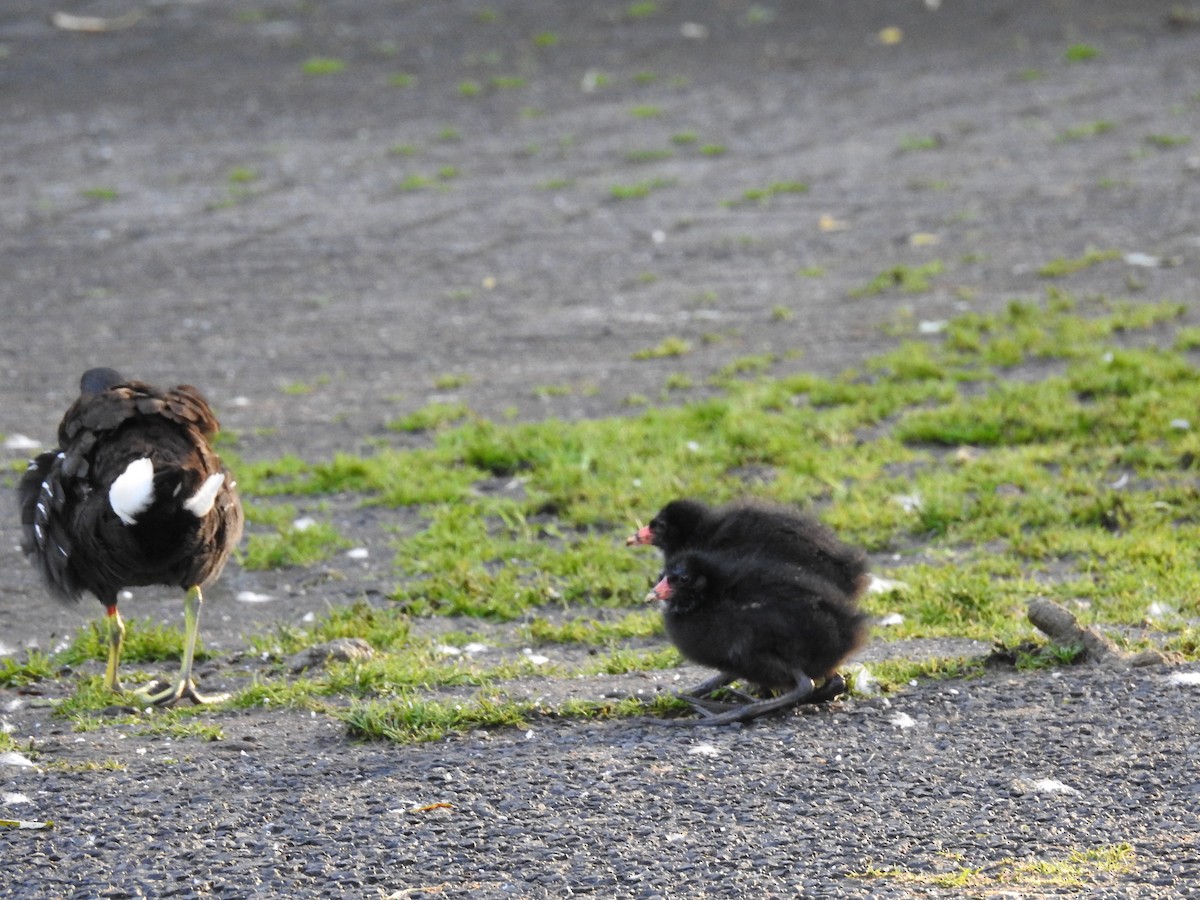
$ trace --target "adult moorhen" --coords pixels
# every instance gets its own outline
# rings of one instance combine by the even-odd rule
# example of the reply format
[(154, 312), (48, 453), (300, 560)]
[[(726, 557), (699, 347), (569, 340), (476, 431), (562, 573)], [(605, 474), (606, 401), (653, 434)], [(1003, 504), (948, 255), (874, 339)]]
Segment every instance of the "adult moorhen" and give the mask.
[(92, 368), (82, 375), (80, 396), (67, 411), (58, 428), (59, 448), (38, 455), (30, 464), (19, 485), (24, 552), (41, 573), (50, 592), (58, 599), (76, 601), (85, 590), (95, 595), (106, 608), (105, 625), (109, 646), (105, 684), (110, 691), (122, 690), (117, 674), (125, 629), (117, 608), (118, 592), (125, 587), (163, 584), (185, 589), (185, 642), (178, 680), (164, 690), (152, 693), (153, 685), (138, 692), (149, 704), (170, 705), (185, 697), (196, 703), (222, 701), (226, 695), (203, 696), (196, 690), (192, 673), (203, 587), (217, 578), (243, 531), (243, 513), (232, 476), (213, 449), (212, 441), (220, 426), (201, 392), (188, 385), (162, 390), (125, 378), (110, 368)]

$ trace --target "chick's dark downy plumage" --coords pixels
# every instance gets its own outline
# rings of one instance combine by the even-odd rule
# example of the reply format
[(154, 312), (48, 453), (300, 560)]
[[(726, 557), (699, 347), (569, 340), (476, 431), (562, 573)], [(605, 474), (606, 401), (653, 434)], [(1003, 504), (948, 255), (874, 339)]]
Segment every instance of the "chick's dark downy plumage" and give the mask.
[[(668, 636), (686, 658), (722, 673), (699, 688), (702, 693), (739, 679), (782, 694), (696, 720), (672, 720), (684, 724), (721, 724), (747, 720), (800, 703), (830, 699), (846, 687), (836, 668), (865, 641), (867, 617), (856, 608), (856, 596), (843, 593), (831, 582), (799, 566), (781, 560), (706, 551), (686, 551), (673, 557), (651, 596), (663, 601), (664, 623)], [(824, 683), (815, 689), (814, 681), (822, 679)]]
[(232, 477), (211, 446), (219, 425), (204, 397), (191, 385), (159, 390), (141, 382), (126, 380), (113, 369), (90, 369), (81, 380), (81, 394), (64, 415), (58, 430), (59, 447), (34, 458), (19, 484), (24, 553), (40, 571), (49, 591), (60, 600), (77, 600), (85, 591), (94, 594), (106, 608), (105, 620), (110, 645), (106, 684), (112, 691), (120, 689), (117, 673), (124, 630), (117, 607), (118, 592), (125, 587), (163, 584), (185, 589), (185, 648), (179, 677), (175, 685), (145, 699), (166, 705), (186, 696), (196, 702), (208, 700), (195, 690), (191, 672), (203, 586), (217, 579), (242, 532), (243, 515)]
[(715, 509), (695, 500), (681, 499), (666, 504), (650, 522), (627, 540), (627, 544), (653, 544), (662, 551), (666, 562), (689, 550), (719, 553), (735, 559), (780, 560), (800, 567), (828, 581), (847, 596), (859, 595), (867, 581), (867, 560), (863, 551), (842, 542), (827, 528), (816, 520), (790, 509), (757, 501), (739, 501)]

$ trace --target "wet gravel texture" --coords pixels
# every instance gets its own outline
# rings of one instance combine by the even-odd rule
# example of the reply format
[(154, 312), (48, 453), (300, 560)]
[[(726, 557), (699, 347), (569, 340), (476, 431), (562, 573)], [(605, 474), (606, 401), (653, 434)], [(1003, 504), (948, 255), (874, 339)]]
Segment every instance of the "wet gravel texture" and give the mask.
[[(672, 373), (698, 385), (737, 358), (772, 352), (779, 371), (837, 372), (895, 344), (882, 325), (926, 323), (1044, 295), (1049, 283), (1077, 294), (1188, 301), (1200, 293), (1197, 170), (1200, 22), (1191, 3), (1115, 0), (760, 3), (660, 0), (654, 15), (639, 19), (624, 4), (453, 0), (281, 0), (255, 9), (227, 0), (81, 0), (62, 7), (79, 15), (143, 14), (131, 27), (96, 35), (55, 29), (41, 0), (7, 0), (0, 8), (0, 343), (2, 460), (15, 466), (29, 450), (15, 435), (46, 443), (88, 364), (116, 365), (140, 379), (201, 385), (248, 459), (294, 453), (310, 460), (408, 441), (385, 424), (432, 401), (463, 402), (489, 416), (574, 418), (625, 413), (630, 394), (659, 400)], [(151, 738), (125, 726), (73, 733), (32, 695), (0, 688), (0, 723), (37, 752), (35, 767), (0, 758), (0, 817), (55, 820), (53, 831), (0, 830), (0, 895), (26, 898), (359, 896), (368, 897), (1180, 897), (1199, 890), (1200, 690), (1161, 668), (1127, 673), (1073, 667), (1048, 674), (1003, 670), (712, 732), (660, 728), (646, 722), (552, 722), (412, 747), (351, 743), (338, 722), (285, 709), (214, 714), (225, 740)], [(201, 632), (219, 658), (201, 671), (219, 684), (246, 636), (390, 588), (391, 543), (420, 525), (413, 511), (362, 509), (352, 497), (297, 507), (327, 519), (371, 556), (303, 570), (252, 574), (232, 566), (209, 594)], [(0, 519), (0, 654), (55, 646), (100, 608), (55, 608), (18, 552), (15, 515)], [(672, 685), (672, 675), (513, 682), (514, 696), (593, 696)], [(852, 295), (884, 269), (944, 262), (929, 292)], [(1116, 247), (1124, 256), (1048, 283), (1039, 265)], [(178, 600), (140, 591), (126, 613), (179, 624)], [(674, 336), (692, 342), (689, 355), (635, 362), (630, 355)], [(1076, 854), (1130, 845), (1128, 866), (1091, 866)], [(343, 73), (305, 76), (302, 64), (317, 56), (346, 61)], [(809, 189), (748, 202), (744, 192), (800, 181)], [(1039, 878), (1029, 863), (1064, 863), (1076, 877)], [(1068, 63), (1068, 46), (1095, 46), (1095, 60)], [(620, 201), (612, 189), (641, 184), (647, 196)], [(887, 652), (938, 653), (938, 645), (911, 644)], [(957, 887), (938, 877), (979, 870)], [(60, 697), (70, 680), (41, 688)]]

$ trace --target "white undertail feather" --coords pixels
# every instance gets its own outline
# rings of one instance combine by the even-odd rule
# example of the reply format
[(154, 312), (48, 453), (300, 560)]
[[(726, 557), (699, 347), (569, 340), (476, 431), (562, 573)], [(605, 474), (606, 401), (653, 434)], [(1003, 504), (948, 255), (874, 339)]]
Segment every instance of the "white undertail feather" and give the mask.
[(109, 491), (109, 504), (125, 525), (132, 525), (136, 523), (137, 516), (149, 508), (154, 498), (153, 465), (149, 456), (132, 461), (124, 471), (112, 484)]
[(208, 477), (195, 494), (183, 503), (183, 507), (198, 518), (203, 518), (213, 507), (216, 497), (224, 482), (224, 474), (218, 472)]

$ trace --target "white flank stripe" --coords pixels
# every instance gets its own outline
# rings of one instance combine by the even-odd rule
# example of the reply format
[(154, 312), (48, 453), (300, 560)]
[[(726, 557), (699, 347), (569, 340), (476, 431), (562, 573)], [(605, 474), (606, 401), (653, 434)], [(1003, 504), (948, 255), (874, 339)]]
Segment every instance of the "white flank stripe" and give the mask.
[(188, 500), (183, 503), (183, 507), (198, 518), (203, 518), (212, 508), (216, 497), (224, 481), (224, 475), (220, 472), (208, 477), (197, 492)]
[(153, 466), (150, 458), (146, 457), (131, 462), (124, 471), (112, 484), (109, 491), (109, 501), (112, 508), (125, 525), (134, 525), (137, 517), (153, 503)]

